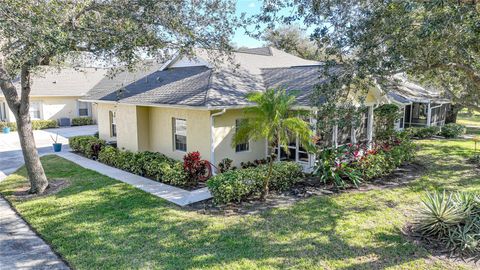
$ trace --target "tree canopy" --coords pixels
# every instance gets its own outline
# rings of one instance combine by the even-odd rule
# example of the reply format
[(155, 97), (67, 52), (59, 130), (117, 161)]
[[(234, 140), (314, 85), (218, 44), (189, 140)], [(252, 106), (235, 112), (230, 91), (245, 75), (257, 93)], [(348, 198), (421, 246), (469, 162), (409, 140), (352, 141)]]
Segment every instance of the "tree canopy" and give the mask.
[[(368, 78), (389, 76), (396, 73), (404, 72), (426, 84), (442, 90), (452, 98), (454, 102), (470, 108), (480, 108), (480, 4), (476, 1), (455, 1), (445, 0), (423, 1), (407, 0), (403, 1), (339, 0), (330, 1), (318, 0), (276, 0), (264, 2), (262, 13), (255, 17), (259, 23), (268, 23), (271, 27), (278, 23), (289, 24), (300, 22), (314, 29), (314, 35), (326, 53), (335, 56), (332, 61), (343, 66), (344, 76), (339, 76), (340, 85), (363, 82)], [(288, 14), (282, 11), (289, 8)]]
[(304, 29), (302, 29), (297, 25), (285, 25), (275, 29), (268, 29), (266, 33), (262, 37), (268, 46), (272, 46), (287, 52), (305, 59), (314, 60), (321, 60), (322, 53), (319, 47), (315, 42), (315, 41), (308, 37)]
[[(36, 150), (29, 114), (31, 83), (31, 73), (44, 65), (60, 65), (87, 52), (93, 60), (104, 60), (122, 67), (133, 68), (138, 60), (147, 57), (165, 57), (175, 50), (182, 54), (192, 55), (195, 47), (214, 49), (218, 52), (230, 51), (229, 40), (236, 27), (235, 2), (230, 0), (141, 0), (2, 0), (0, 7), (0, 87), (16, 119), (18, 131), (27, 170), (31, 184), (30, 193), (41, 193), (47, 188), (48, 183)], [(20, 79), (19, 90), (13, 81)]]

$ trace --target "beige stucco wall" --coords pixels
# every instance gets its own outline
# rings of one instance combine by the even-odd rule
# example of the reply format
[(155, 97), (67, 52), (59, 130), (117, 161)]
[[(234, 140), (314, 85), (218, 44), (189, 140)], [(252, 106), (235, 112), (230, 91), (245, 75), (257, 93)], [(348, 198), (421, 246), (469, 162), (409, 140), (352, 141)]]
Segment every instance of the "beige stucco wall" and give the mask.
[(167, 108), (149, 107), (149, 147), (153, 151), (160, 152), (170, 157), (181, 160), (185, 154), (185, 152), (177, 151), (174, 150), (173, 138), (173, 133), (172, 129), (173, 125), (173, 118), (185, 119), (187, 123), (187, 152), (199, 151), (203, 159), (210, 160), (210, 115), (209, 111), (203, 110), (198, 110), (175, 108)]
[[(40, 114), (42, 120), (57, 120), (60, 118), (74, 118), (79, 117), (78, 112), (78, 101), (79, 97), (31, 97), (30, 100), (32, 102), (40, 102)], [(15, 119), (13, 114), (8, 108), (7, 113), (7, 121), (13, 122)], [(96, 121), (97, 117), (96, 108), (92, 107), (91, 114), (92, 118)], [(4, 97), (0, 97), (0, 102), (6, 102)], [(7, 109), (8, 107), (7, 103), (6, 105)]]
[(97, 120), (99, 135), (100, 138), (103, 139), (107, 141), (114, 141), (117, 139), (110, 136), (110, 128), (109, 111), (115, 111), (117, 110), (117, 106), (112, 104), (98, 103), (96, 107), (97, 107)]
[(241, 162), (250, 161), (265, 158), (266, 150), (266, 145), (265, 140), (257, 141), (250, 141), (249, 150), (247, 151), (237, 153), (231, 144), (232, 138), (235, 131), (235, 125), (236, 119), (240, 119), (245, 118), (244, 114), (242, 110), (228, 110), (226, 113), (214, 118), (214, 132), (215, 138), (214, 142), (215, 150), (215, 163), (217, 164), (224, 158), (231, 158), (234, 162), (234, 166), (239, 166)]

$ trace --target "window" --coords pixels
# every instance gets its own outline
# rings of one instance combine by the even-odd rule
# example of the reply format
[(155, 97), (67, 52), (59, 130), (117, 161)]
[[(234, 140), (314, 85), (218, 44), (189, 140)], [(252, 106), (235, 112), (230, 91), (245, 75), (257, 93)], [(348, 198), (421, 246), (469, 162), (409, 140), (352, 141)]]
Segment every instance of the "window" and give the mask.
[[(237, 152), (241, 152), (248, 151), (249, 149), (249, 143), (247, 140), (246, 142), (240, 143), (236, 145), (235, 150)], [(236, 120), (235, 129), (237, 130), (245, 119), (238, 119)]]
[(41, 114), (40, 109), (41, 105), (40, 102), (32, 102), (30, 103), (29, 114), (31, 119), (41, 119)]
[(173, 118), (173, 130), (174, 150), (185, 152), (187, 151), (187, 124), (185, 119), (181, 119)]
[(110, 130), (110, 137), (115, 137), (117, 136), (116, 123), (116, 113), (112, 111), (109, 111)]
[(78, 115), (81, 117), (85, 117), (90, 115), (89, 105), (90, 105), (89, 103), (85, 102), (80, 102), (79, 100), (78, 105), (78, 110), (79, 108)]
[(0, 121), (5, 121), (6, 119), (6, 106), (5, 102), (0, 102)]

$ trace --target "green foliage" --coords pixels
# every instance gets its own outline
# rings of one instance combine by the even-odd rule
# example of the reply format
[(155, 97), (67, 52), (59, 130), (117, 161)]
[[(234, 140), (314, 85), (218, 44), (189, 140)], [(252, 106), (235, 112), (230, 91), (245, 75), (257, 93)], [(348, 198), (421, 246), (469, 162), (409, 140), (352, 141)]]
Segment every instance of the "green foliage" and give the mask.
[(15, 131), (17, 130), (17, 126), (15, 122), (1, 122), (0, 120), (0, 128), (2, 131), (4, 127), (9, 127), (11, 131)]
[(89, 125), (93, 125), (94, 123), (93, 119), (90, 117), (77, 117), (72, 119), (72, 126), (78, 126)]
[(58, 124), (56, 120), (32, 120), (32, 129), (36, 130), (52, 128), (57, 128), (58, 126)]
[(462, 125), (453, 123), (449, 123), (449, 124), (444, 125), (441, 129), (440, 135), (445, 137), (446, 138), (457, 138), (460, 136), (465, 134), (466, 132), (466, 127)]
[(419, 128), (413, 127), (405, 129), (405, 132), (412, 138), (424, 139), (433, 137), (434, 136), (439, 135), (441, 128), (437, 126), (432, 126), (430, 127), (421, 127)]
[[(297, 110), (293, 110), (296, 103), (296, 96), (287, 93), (285, 89), (269, 89), (265, 92), (254, 92), (247, 95), (248, 100), (257, 105), (252, 107), (248, 107), (244, 109), (246, 120), (242, 122), (232, 138), (232, 147), (240, 143), (250, 140), (256, 141), (266, 139), (268, 145), (279, 144), (285, 146), (285, 151), (289, 151), (286, 146), (289, 144), (291, 134), (296, 134), (299, 141), (308, 151), (313, 151), (314, 147), (312, 139), (313, 133), (308, 123), (303, 120), (298, 116), (306, 115), (306, 111)], [(263, 197), (267, 195), (271, 175), (268, 173), (264, 180), (264, 184)]]
[(399, 109), (397, 105), (391, 104), (384, 104), (374, 110), (375, 128), (375, 136), (377, 140), (389, 140), (395, 133), (394, 124), (400, 116)]
[[(421, 81), (445, 91), (455, 102), (471, 108), (479, 108), (480, 93), (478, 90), (480, 86), (480, 58), (478, 22), (480, 18), (478, 1), (418, 1), (414, 0), (394, 1), (370, 1), (366, 0), (330, 1), (287, 0), (275, 2), (275, 8), (264, 8), (262, 13), (256, 16), (259, 24), (259, 32), (264, 31), (261, 26), (266, 25), (271, 26), (278, 22), (286, 24), (303, 23), (305, 28), (313, 29), (313, 38), (320, 41), (318, 47), (326, 52), (331, 60), (330, 66), (342, 65), (343, 73), (336, 77), (341, 83), (332, 82), (330, 89), (333, 93), (339, 91), (345, 86), (354, 85), (354, 91), (365, 91), (374, 84), (360, 86), (357, 82), (367, 79), (378, 82), (383, 78), (388, 79), (391, 75), (402, 72), (412, 75)], [(288, 9), (288, 16), (282, 13)]]
[(235, 169), (232, 166), (233, 160), (232, 160), (228, 158), (224, 158), (219, 162), (218, 167), (220, 173), (223, 173), (232, 169)]
[(315, 167), (314, 172), (323, 183), (332, 183), (338, 188), (345, 188), (353, 186), (357, 187), (362, 181), (366, 181), (392, 173), (396, 168), (405, 162), (410, 161), (414, 158), (416, 147), (405, 132), (395, 133), (395, 137), (389, 141), (374, 145), (371, 150), (365, 145), (349, 145), (336, 148), (332, 148), (321, 150), (318, 155), (318, 159)]
[(136, 153), (120, 150), (111, 146), (105, 146), (100, 152), (98, 158), (99, 161), (108, 165), (114, 167), (139, 175), (148, 177), (160, 182), (170, 184), (177, 186), (186, 186), (190, 184), (188, 175), (183, 168), (183, 163), (167, 157), (161, 153), (144, 151)]
[[(268, 173), (268, 165), (262, 165), (257, 167), (244, 169), (232, 170), (217, 175), (211, 178), (207, 181), (207, 185), (214, 198), (214, 202), (221, 204), (232, 202), (239, 202), (248, 198), (259, 196), (263, 190), (263, 182)], [(275, 162), (273, 165), (273, 171), (269, 185), (269, 189), (281, 191), (282, 190), (286, 190), (291, 187), (300, 180), (303, 175), (301, 166), (299, 164), (292, 162)]]
[(97, 158), (101, 150), (105, 145), (105, 141), (97, 138), (93, 136), (77, 136), (73, 137), (69, 137), (69, 143), (70, 147), (73, 151), (81, 153), (85, 155), (86, 157), (91, 158)]
[[(52, 128), (57, 128), (58, 126), (57, 121), (53, 120), (32, 120), (32, 129), (37, 130)], [(15, 122), (0, 122), (0, 129), (2, 129), (5, 127), (10, 127), (11, 131), (17, 131), (17, 126)]]
[(415, 221), (415, 230), (420, 233), (423, 237), (440, 244), (449, 249), (450, 251), (469, 256), (478, 256), (480, 249), (480, 195), (475, 193), (447, 193), (445, 191), (439, 192), (427, 193), (422, 201), (422, 208), (420, 209)]

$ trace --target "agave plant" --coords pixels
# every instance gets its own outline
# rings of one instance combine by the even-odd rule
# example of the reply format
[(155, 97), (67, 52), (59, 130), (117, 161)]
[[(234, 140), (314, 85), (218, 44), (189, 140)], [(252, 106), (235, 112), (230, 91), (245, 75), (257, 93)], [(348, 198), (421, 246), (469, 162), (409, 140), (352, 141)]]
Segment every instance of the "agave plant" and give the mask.
[(444, 191), (441, 193), (437, 192), (429, 193), (422, 199), (422, 206), (423, 206), (419, 212), (416, 222), (416, 228), (423, 236), (440, 239), (448, 235), (451, 228), (465, 221), (466, 215), (458, 205), (452, 194), (448, 194)]

